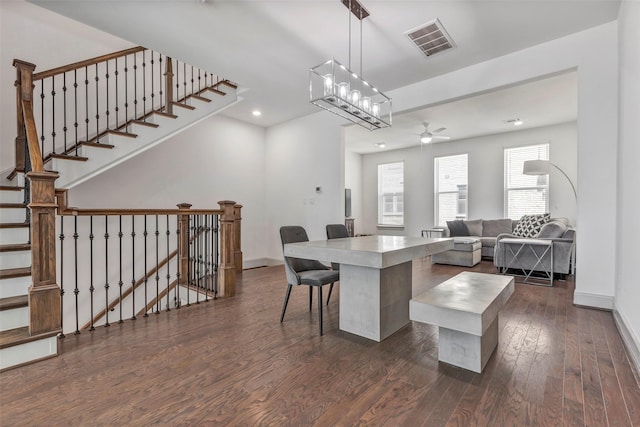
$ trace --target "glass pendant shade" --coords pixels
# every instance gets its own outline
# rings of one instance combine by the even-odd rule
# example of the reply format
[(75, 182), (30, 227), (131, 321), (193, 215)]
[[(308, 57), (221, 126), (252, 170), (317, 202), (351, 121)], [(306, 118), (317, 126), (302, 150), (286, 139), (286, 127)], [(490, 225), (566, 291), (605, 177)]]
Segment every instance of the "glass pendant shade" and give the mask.
[(391, 112), (392, 106), (391, 99), (377, 89), (361, 79), (357, 75), (334, 59), (332, 59), (310, 69), (310, 102), (362, 126), (372, 130), (391, 126), (392, 116)]

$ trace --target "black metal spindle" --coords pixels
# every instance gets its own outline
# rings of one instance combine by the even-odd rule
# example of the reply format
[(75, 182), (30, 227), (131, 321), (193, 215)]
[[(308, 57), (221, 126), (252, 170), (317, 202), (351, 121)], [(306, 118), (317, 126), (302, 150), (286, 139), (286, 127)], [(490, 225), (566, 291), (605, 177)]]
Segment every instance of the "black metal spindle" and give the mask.
[(134, 61), (134, 113), (134, 119), (138, 119), (137, 108), (138, 101), (137, 98), (137, 53), (134, 53), (133, 57)]
[[(119, 74), (118, 63), (118, 58), (115, 58), (115, 69), (114, 73), (115, 77), (115, 109), (114, 107), (115, 115), (115, 124), (117, 130), (119, 127), (119, 91), (118, 78)], [(126, 124), (126, 117), (125, 120), (125, 133), (128, 127)]]
[(75, 155), (78, 156), (78, 128), (79, 125), (78, 120), (78, 95), (77, 90), (78, 86), (77, 81), (77, 68), (74, 71), (74, 85), (73, 83), (74, 91), (74, 137), (75, 151)]
[[(125, 104), (124, 102), (125, 110), (125, 122), (128, 122), (129, 118), (128, 113), (129, 100), (128, 93), (128, 75), (127, 56), (125, 56), (125, 65), (124, 69), (125, 75), (125, 80), (124, 84), (125, 92)], [(134, 116), (134, 120), (138, 118)], [(126, 128), (127, 133), (128, 132), (128, 128)]]
[(194, 68), (195, 67), (191, 66), (191, 94), (194, 94)]
[(160, 314), (160, 303), (159, 282), (160, 278), (159, 273), (159, 239), (158, 220), (158, 214), (155, 217), (155, 232), (156, 266), (156, 272), (155, 276), (156, 286), (156, 309), (155, 314)]
[(100, 117), (99, 112), (99, 83), (98, 64), (95, 64), (95, 78), (94, 76), (95, 84), (96, 106), (96, 113), (95, 117), (96, 121), (96, 143), (99, 143), (100, 132), (99, 129), (99, 121)]
[(147, 98), (146, 94), (146, 60), (145, 55), (146, 51), (142, 51), (142, 72), (143, 94), (143, 113), (145, 116), (147, 111), (146, 102)]
[(40, 96), (41, 100), (41, 131), (40, 135), (41, 143), (41, 154), (45, 156), (45, 149), (44, 145), (45, 141), (44, 122), (44, 101), (45, 97), (44, 92), (44, 80), (46, 79), (42, 79), (41, 82), (41, 92)]
[[(202, 70), (200, 69), (198, 69), (198, 93), (200, 93), (202, 89), (201, 86), (201, 76)], [(206, 73), (205, 76), (206, 78)]]
[(195, 246), (194, 261), (195, 277), (196, 299), (196, 304), (200, 303), (199, 297), (201, 284), (200, 281), (200, 248), (201, 238), (200, 219), (200, 215), (196, 215), (195, 218), (196, 222), (195, 227)]
[(164, 85), (162, 76), (164, 68), (163, 67), (163, 59), (162, 54), (159, 54), (158, 78), (159, 96), (159, 101), (158, 110), (161, 110), (163, 107), (163, 89)]
[(122, 292), (123, 285), (122, 274), (122, 261), (123, 253), (122, 248), (123, 240), (122, 242), (123, 237), (122, 226), (122, 217), (120, 214), (119, 219), (119, 230), (118, 234), (119, 242), (119, 280), (118, 284), (119, 288), (119, 323), (123, 323), (122, 306), (123, 299)]
[(132, 277), (131, 283), (132, 295), (132, 315), (131, 320), (137, 320), (136, 314), (135, 299), (135, 282), (136, 284), (135, 275), (135, 235), (136, 237), (135, 228), (135, 217), (133, 214), (131, 217), (132, 223), (131, 227), (132, 227), (131, 231), (132, 251), (132, 259), (131, 263)]
[(150, 50), (151, 58), (150, 62), (151, 64), (151, 74), (150, 72), (151, 78), (151, 110), (154, 110), (155, 92), (154, 93), (155, 88), (154, 83), (154, 66), (155, 62), (154, 57), (154, 52)]
[(105, 240), (105, 283), (104, 287), (105, 289), (105, 314), (106, 320), (105, 327), (110, 327), (109, 318), (109, 278), (108, 271), (109, 263), (108, 259), (109, 249), (108, 217), (109, 216), (105, 215), (105, 232), (104, 236)]
[[(60, 243), (60, 293), (61, 297), (60, 304), (60, 311), (61, 315), (62, 325), (64, 325), (64, 297), (65, 293), (64, 286), (64, 242), (65, 238), (64, 231), (64, 216), (60, 216), (60, 233), (59, 237)], [(59, 338), (65, 338), (64, 327), (59, 336)]]
[(181, 237), (180, 232), (181, 216), (176, 214), (176, 243), (177, 241), (176, 250), (176, 285), (174, 288), (174, 298), (176, 310), (182, 307), (179, 301), (180, 294), (179, 293), (181, 273)]
[[(110, 116), (109, 95), (109, 81), (110, 77), (109, 70), (109, 62), (108, 59), (105, 63), (106, 70), (105, 74), (106, 82), (106, 112), (105, 110), (106, 119), (105, 117), (106, 123), (106, 129), (109, 130), (110, 128)], [(117, 130), (117, 126), (116, 124), (116, 128)]]
[(90, 216), (90, 232), (89, 236), (90, 246), (90, 285), (89, 289), (90, 295), (90, 326), (89, 330), (91, 331), (95, 330), (94, 323), (94, 269), (93, 242), (94, 238), (93, 229), (93, 216)]
[(166, 215), (166, 250), (167, 260), (166, 267), (167, 271), (166, 276), (166, 292), (167, 304), (166, 311), (170, 311), (170, 276), (171, 278), (170, 271), (170, 228), (169, 215)]
[(67, 155), (67, 133), (68, 129), (67, 124), (67, 92), (66, 77), (66, 73), (63, 73), (63, 130), (64, 152)]
[(74, 240), (74, 258), (75, 280), (75, 286), (74, 290), (75, 300), (75, 315), (76, 329), (74, 333), (75, 335), (80, 334), (79, 325), (79, 304), (78, 297), (79, 293), (78, 282), (78, 241), (79, 235), (77, 231), (77, 216), (74, 216), (74, 232), (73, 236)]
[(52, 118), (52, 131), (51, 135), (52, 139), (52, 153), (56, 153), (55, 143), (55, 139), (56, 135), (55, 128), (56, 121), (55, 120), (55, 97), (56, 93), (55, 88), (55, 76), (52, 76), (51, 81), (52, 81), (51, 96), (52, 97), (51, 101), (52, 111), (51, 110)]
[(88, 85), (89, 85), (88, 74), (88, 68), (86, 65), (85, 70), (85, 82), (84, 80), (85, 86), (85, 126), (86, 130), (85, 141), (89, 141), (89, 103), (88, 94), (89, 90)]
[(215, 222), (213, 239), (214, 249), (214, 258), (213, 256), (214, 264), (214, 273), (215, 277), (214, 284), (214, 299), (217, 299), (218, 295), (218, 281), (219, 277), (218, 273), (219, 269), (219, 216), (214, 214), (214, 220)]
[(187, 248), (186, 246), (187, 252), (187, 264), (186, 279), (185, 281), (187, 289), (187, 306), (190, 306), (190, 296), (191, 274), (192, 245), (191, 238), (191, 234), (190, 232), (192, 228), (193, 216), (190, 215), (188, 223), (186, 228), (187, 232)]
[(209, 222), (209, 216), (204, 214), (204, 234), (203, 238), (204, 248), (204, 273), (205, 281), (204, 279), (205, 291), (205, 302), (208, 302), (209, 298), (208, 296), (208, 292), (212, 278), (210, 275), (209, 253), (209, 235), (210, 231)]
[(143, 234), (144, 238), (144, 273), (145, 271), (144, 278), (144, 305), (145, 309), (143, 317), (148, 317), (148, 290), (147, 286), (148, 282), (148, 276), (147, 271), (148, 273), (147, 258), (147, 249), (148, 245), (147, 240), (148, 233), (147, 228), (147, 215), (144, 215), (144, 230)]
[(180, 98), (179, 96), (180, 86), (180, 70), (179, 61), (177, 60), (175, 61), (176, 67), (176, 88), (175, 99), (177, 102)]
[(187, 75), (186, 66), (187, 64), (183, 62), (183, 102), (186, 102), (187, 92)]

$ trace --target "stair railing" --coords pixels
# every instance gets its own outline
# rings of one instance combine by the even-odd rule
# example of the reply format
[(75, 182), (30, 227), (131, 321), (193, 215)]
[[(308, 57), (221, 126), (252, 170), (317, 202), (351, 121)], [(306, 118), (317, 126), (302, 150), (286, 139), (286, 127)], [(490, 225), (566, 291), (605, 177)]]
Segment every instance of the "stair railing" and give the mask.
[(215, 299), (219, 296), (230, 297), (235, 295), (236, 254), (242, 252), (235, 247), (236, 228), (240, 228), (239, 214), (241, 206), (232, 201), (219, 201), (220, 209), (192, 209), (190, 204), (180, 204), (177, 209), (79, 209), (66, 207), (66, 191), (59, 191), (58, 244), (59, 283), (62, 300), (63, 331), (78, 334), (84, 329), (93, 330), (98, 326), (108, 327), (112, 323), (142, 317)]

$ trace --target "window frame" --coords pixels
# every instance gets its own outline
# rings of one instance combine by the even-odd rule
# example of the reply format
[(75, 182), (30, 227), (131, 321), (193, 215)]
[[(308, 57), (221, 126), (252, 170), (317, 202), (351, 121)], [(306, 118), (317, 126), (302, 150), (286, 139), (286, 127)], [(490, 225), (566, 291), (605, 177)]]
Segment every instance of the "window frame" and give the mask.
[[(458, 154), (434, 157), (434, 225), (441, 227), (446, 226), (446, 219), (444, 224), (439, 224), (440, 220), (440, 194), (455, 194), (460, 195), (462, 189), (441, 191), (440, 188), (440, 181), (439, 177), (440, 173), (440, 162), (444, 159), (450, 159), (456, 157), (465, 157), (466, 168), (465, 195), (466, 204), (464, 218), (451, 218), (454, 219), (468, 219), (469, 217), (469, 169), (469, 153), (462, 153)], [(456, 184), (458, 187), (462, 184)], [(457, 199), (457, 202), (461, 199)]]
[[(528, 158), (523, 159), (522, 162), (529, 160), (549, 160), (550, 154), (550, 144), (548, 143), (534, 144), (512, 147), (505, 147), (503, 151), (504, 182), (503, 195), (503, 200), (504, 204), (503, 209), (504, 217), (518, 220), (521, 216), (517, 218), (511, 218), (509, 210), (509, 196), (511, 192), (538, 190), (539, 191), (545, 191), (545, 205), (543, 212), (529, 211), (523, 214), (541, 214), (549, 212), (550, 200), (550, 193), (549, 176), (547, 175), (546, 184), (515, 186), (510, 186), (510, 181), (509, 168), (512, 154), (519, 150), (533, 150), (541, 148), (547, 152), (541, 155), (540, 150), (537, 157), (532, 156)], [(522, 171), (522, 166), (517, 169)], [(524, 175), (521, 171), (519, 175)], [(537, 178), (539, 182), (541, 178)]]
[[(405, 218), (404, 214), (405, 198), (404, 184), (405, 176), (405, 162), (403, 161), (399, 161), (380, 163), (377, 166), (377, 178), (378, 182), (377, 195), (377, 228), (404, 228), (404, 222)], [(400, 216), (400, 223), (384, 223), (386, 217), (391, 215), (385, 211), (384, 207), (388, 200), (385, 200), (385, 194), (381, 193), (383, 183), (382, 182), (383, 177), (382, 173), (384, 172), (383, 168), (393, 165), (401, 165), (402, 169), (402, 176), (401, 180), (402, 190), (401, 192), (394, 192), (391, 202), (393, 206), (391, 214), (395, 212), (398, 207), (399, 202), (397, 196), (400, 195), (401, 199), (400, 201), (402, 208), (400, 212), (394, 214)]]

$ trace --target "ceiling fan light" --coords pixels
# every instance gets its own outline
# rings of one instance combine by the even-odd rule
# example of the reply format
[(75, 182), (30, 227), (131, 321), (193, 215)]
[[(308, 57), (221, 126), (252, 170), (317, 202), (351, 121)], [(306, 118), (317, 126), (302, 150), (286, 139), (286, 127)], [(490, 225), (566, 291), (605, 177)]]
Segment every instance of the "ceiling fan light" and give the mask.
[(420, 140), (421, 142), (426, 144), (431, 142), (433, 138), (432, 137), (432, 136), (427, 134), (423, 134), (420, 136)]

